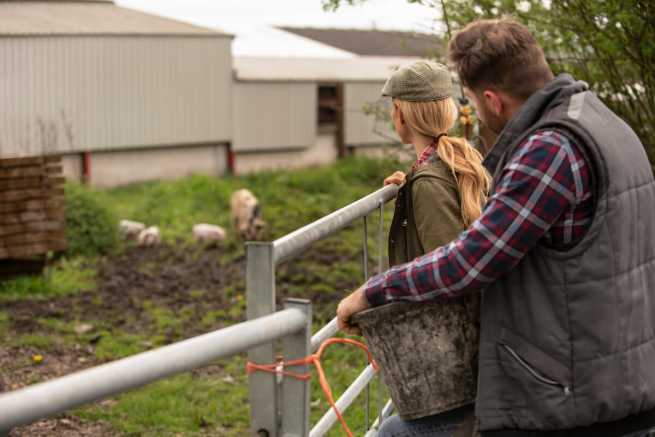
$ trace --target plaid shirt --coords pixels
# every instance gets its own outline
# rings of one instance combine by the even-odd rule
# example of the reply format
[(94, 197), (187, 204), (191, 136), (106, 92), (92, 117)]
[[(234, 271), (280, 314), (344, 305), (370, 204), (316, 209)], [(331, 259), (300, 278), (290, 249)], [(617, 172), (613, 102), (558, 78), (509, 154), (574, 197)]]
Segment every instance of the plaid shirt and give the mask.
[(436, 144), (432, 143), (424, 148), (419, 155), (417, 160), (411, 168), (411, 171), (414, 172), (422, 165), (426, 162), (431, 158), (433, 158), (436, 153)]
[(503, 170), (501, 177), (480, 217), (454, 241), (408, 263), (394, 267), (382, 274), (372, 277), (363, 288), (370, 305), (375, 306), (398, 300), (420, 301), (442, 297), (456, 297), (468, 291), (482, 288), (509, 271), (537, 244), (561, 247), (578, 242), (590, 226), (593, 214), (590, 171), (577, 145), (560, 132), (552, 129), (537, 131), (521, 145)]

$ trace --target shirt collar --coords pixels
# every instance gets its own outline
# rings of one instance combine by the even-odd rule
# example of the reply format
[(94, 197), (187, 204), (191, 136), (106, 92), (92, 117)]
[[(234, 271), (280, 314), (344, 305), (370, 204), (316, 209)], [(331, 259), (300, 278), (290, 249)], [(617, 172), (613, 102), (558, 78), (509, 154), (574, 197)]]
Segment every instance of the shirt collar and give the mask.
[(416, 170), (433, 156), (436, 151), (436, 147), (434, 141), (422, 151), (418, 157), (417, 161), (413, 164), (412, 168), (412, 172), (416, 171)]

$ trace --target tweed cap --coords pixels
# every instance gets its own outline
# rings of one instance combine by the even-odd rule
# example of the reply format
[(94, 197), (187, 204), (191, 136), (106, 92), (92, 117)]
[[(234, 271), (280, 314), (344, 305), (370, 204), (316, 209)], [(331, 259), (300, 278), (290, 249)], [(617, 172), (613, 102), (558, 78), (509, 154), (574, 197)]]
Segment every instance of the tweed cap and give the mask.
[(393, 75), (386, 82), (382, 90), (382, 95), (406, 101), (431, 101), (444, 99), (453, 95), (453, 88), (452, 79), (449, 70), (445, 65), (439, 63), (422, 60), (402, 67), (393, 73)]

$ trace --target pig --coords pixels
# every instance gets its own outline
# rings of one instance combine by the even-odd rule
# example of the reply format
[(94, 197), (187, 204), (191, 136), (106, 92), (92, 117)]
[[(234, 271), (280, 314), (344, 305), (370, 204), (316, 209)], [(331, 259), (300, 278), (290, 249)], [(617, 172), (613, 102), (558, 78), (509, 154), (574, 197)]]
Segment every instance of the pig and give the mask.
[(138, 236), (137, 242), (139, 246), (145, 247), (158, 246), (161, 242), (161, 237), (159, 228), (156, 226), (151, 226), (141, 231)]
[(127, 240), (132, 240), (137, 239), (138, 235), (146, 228), (145, 224), (139, 222), (128, 220), (121, 220), (119, 223), (119, 231), (122, 236)]
[(218, 242), (223, 241), (226, 237), (226, 231), (221, 227), (216, 225), (210, 224), (201, 223), (193, 226), (193, 235), (196, 242), (208, 244), (214, 244)]
[(231, 215), (234, 228), (238, 237), (245, 240), (257, 240), (261, 238), (266, 225), (261, 216), (261, 207), (256, 197), (248, 189), (240, 189), (232, 194), (230, 203), (231, 207)]

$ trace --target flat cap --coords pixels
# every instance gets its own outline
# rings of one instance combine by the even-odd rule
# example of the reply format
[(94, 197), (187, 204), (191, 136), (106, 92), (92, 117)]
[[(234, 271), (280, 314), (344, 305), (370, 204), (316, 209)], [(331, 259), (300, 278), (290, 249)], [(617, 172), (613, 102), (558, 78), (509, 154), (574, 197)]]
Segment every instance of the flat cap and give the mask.
[(382, 90), (382, 95), (406, 101), (431, 101), (444, 99), (453, 95), (453, 85), (451, 75), (447, 67), (442, 64), (425, 60), (421, 60), (402, 67), (393, 73), (393, 75), (386, 82)]

